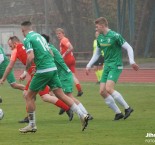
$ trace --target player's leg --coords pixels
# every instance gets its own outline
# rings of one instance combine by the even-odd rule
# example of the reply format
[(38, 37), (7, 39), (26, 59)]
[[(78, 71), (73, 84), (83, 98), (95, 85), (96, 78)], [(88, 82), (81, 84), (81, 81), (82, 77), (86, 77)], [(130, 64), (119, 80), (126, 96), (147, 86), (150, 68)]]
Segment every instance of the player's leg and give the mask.
[(25, 93), (25, 98), (26, 102), (27, 110), (29, 121), (29, 122), (28, 126), (25, 127), (18, 130), (22, 133), (32, 132), (36, 132), (37, 130), (36, 124), (35, 113), (35, 97), (39, 90), (43, 90), (41, 89), (45, 88), (46, 84), (46, 80), (44, 85), (43, 81), (44, 83), (43, 77), (44, 79), (44, 75), (40, 74), (35, 74), (32, 79), (28, 90), (26, 94)]
[(108, 93), (106, 89), (107, 81), (109, 74), (110, 70), (108, 66), (105, 66), (104, 69), (104, 74), (103, 72), (100, 84), (100, 95), (104, 98), (105, 102), (109, 107), (110, 108), (115, 112), (115, 116), (114, 120), (118, 120), (124, 117), (120, 110), (115, 102), (114, 98)]
[(82, 96), (83, 94), (82, 88), (80, 83), (75, 73), (75, 60), (74, 63), (73, 63), (69, 65), (69, 69), (70, 69), (73, 75), (73, 79), (77, 90), (78, 90), (77, 96)]
[(53, 73), (53, 77), (51, 78), (53, 78), (49, 83), (48, 81), (48, 85), (52, 90), (56, 96), (57, 97), (68, 105), (73, 112), (77, 113), (80, 119), (81, 119), (82, 125), (82, 132), (85, 129), (88, 123), (88, 115), (83, 113), (80, 109), (74, 102), (73, 100), (66, 95), (64, 93), (62, 89), (61, 88), (62, 86), (56, 71), (54, 72)]
[(18, 130), (22, 133), (32, 132), (36, 132), (37, 130), (36, 124), (35, 113), (35, 100), (34, 96), (36, 96), (37, 92), (35, 92), (29, 89), (25, 97), (26, 97), (26, 103), (28, 114), (29, 121), (29, 125), (23, 128), (22, 128)]
[(124, 116), (121, 112), (119, 108), (115, 102), (115, 101), (111, 95), (107, 93), (105, 88), (106, 84), (104, 83), (100, 83), (100, 95), (104, 98), (105, 102), (109, 107), (110, 108), (115, 112), (115, 116), (114, 120), (118, 120), (123, 118)]
[[(27, 85), (26, 83), (23, 93), (23, 96), (25, 103), (26, 104), (26, 95), (30, 84), (33, 76), (31, 76), (31, 78), (27, 81)], [(29, 123), (28, 114), (27, 115), (28, 110), (27, 112), (27, 107), (25, 104), (26, 108), (25, 106), (26, 111), (26, 115), (25, 115), (24, 119), (18, 121), (18, 123)]]
[(43, 101), (51, 103), (55, 105), (60, 108), (61, 108), (65, 111), (66, 111), (67, 114), (69, 118), (69, 121), (71, 121), (73, 117), (73, 113), (72, 110), (69, 109), (71, 108), (62, 101), (56, 97), (55, 96), (54, 94), (52, 95), (49, 94), (50, 89), (47, 85), (43, 91), (39, 91), (39, 95), (40, 95)]
[(24, 90), (25, 86), (22, 84), (20, 84), (16, 83), (16, 81), (13, 70), (12, 70), (7, 77), (7, 80), (9, 84), (10, 84), (12, 88), (22, 90)]
[(125, 114), (124, 119), (128, 118), (133, 111), (133, 109), (129, 107), (129, 106), (126, 101), (125, 101), (123, 97), (119, 92), (114, 89), (115, 85), (115, 84), (117, 81), (122, 71), (123, 70), (121, 70), (117, 68), (115, 70), (114, 68), (111, 72), (110, 70), (109, 76), (111, 77), (109, 77), (106, 85), (106, 89), (109, 94), (111, 94), (112, 97), (121, 105), (125, 108)]
[(71, 98), (72, 98), (72, 99), (78, 106), (83, 113), (88, 115), (89, 116), (89, 120), (93, 120), (93, 118), (88, 112), (81, 102), (77, 99), (74, 97), (72, 93), (64, 93)]
[(70, 109), (78, 115), (81, 120), (82, 124), (82, 130), (83, 132), (86, 127), (87, 127), (88, 123), (89, 116), (81, 111), (81, 110), (76, 104), (75, 102), (74, 104), (74, 101), (66, 95), (64, 93), (61, 88), (56, 88), (58, 89), (54, 89), (53, 91), (55, 95), (69, 106), (70, 106)]

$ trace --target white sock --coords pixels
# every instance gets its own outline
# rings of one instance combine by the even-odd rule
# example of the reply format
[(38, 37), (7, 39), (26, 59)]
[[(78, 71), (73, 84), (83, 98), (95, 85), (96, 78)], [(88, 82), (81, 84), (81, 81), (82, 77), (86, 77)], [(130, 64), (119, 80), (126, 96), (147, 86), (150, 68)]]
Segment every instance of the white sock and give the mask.
[(84, 114), (88, 114), (87, 110), (85, 108), (82, 104), (83, 103), (79, 103), (78, 106)]
[(73, 104), (70, 108), (72, 111), (76, 113), (79, 117), (80, 118), (84, 118), (85, 116), (85, 115), (78, 106), (74, 103)]
[(30, 112), (28, 113), (29, 123), (30, 126), (35, 126), (36, 125), (35, 114), (35, 110), (34, 112)]
[(129, 107), (129, 106), (124, 99), (120, 93), (116, 91), (114, 91), (111, 95), (116, 101), (126, 109), (130, 108)]
[(105, 97), (105, 102), (116, 114), (121, 113), (120, 109), (119, 109), (114, 100), (112, 96), (110, 94), (106, 99)]

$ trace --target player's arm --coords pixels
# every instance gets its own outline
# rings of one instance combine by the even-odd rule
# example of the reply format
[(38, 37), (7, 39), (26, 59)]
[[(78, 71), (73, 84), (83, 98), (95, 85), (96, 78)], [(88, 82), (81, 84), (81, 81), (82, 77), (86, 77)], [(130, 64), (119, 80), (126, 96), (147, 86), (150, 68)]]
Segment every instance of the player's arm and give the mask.
[(122, 49), (123, 48), (128, 51), (127, 52), (129, 59), (130, 65), (131, 65), (133, 69), (137, 71), (139, 68), (139, 66), (135, 63), (134, 59), (134, 55), (133, 48), (126, 42), (122, 45)]
[(98, 46), (96, 49), (96, 50), (88, 64), (87, 64), (86, 69), (86, 73), (88, 76), (91, 66), (92, 68), (92, 66), (98, 59), (101, 54), (101, 52)]
[(34, 54), (33, 50), (27, 52), (27, 56), (26, 69), (25, 67), (26, 70), (24, 71), (28, 71), (31, 66), (33, 61), (34, 61)]
[(69, 53), (72, 51), (73, 51), (74, 48), (73, 47), (71, 43), (69, 42), (66, 44), (68, 49), (67, 48), (66, 52), (61, 56), (64, 57)]
[(20, 80), (24, 80), (26, 77), (27, 73), (31, 66), (34, 60), (34, 54), (33, 50), (29, 50), (28, 52), (27, 50), (27, 57), (26, 66), (24, 71), (22, 75), (21, 73)]

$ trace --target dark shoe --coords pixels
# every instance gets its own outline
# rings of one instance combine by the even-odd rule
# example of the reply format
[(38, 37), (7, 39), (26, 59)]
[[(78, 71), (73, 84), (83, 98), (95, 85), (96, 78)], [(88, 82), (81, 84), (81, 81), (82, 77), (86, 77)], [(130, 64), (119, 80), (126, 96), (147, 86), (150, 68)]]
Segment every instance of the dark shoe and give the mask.
[(59, 115), (62, 115), (65, 111), (65, 110), (61, 108), (59, 112)]
[(28, 117), (26, 117), (22, 120), (18, 121), (18, 123), (29, 123), (29, 121)]
[(133, 109), (129, 107), (128, 109), (125, 109), (125, 114), (124, 119), (127, 119), (134, 110)]
[(0, 103), (2, 103), (2, 98), (0, 96)]
[(66, 111), (67, 114), (69, 118), (69, 121), (72, 121), (74, 115), (72, 110), (68, 109), (70, 110)]
[(93, 120), (94, 119), (90, 114), (86, 114), (88, 115), (88, 120)]
[(79, 91), (77, 95), (79, 97), (83, 95), (83, 92), (81, 91)]
[(119, 120), (125, 117), (124, 116), (122, 113), (118, 113), (117, 115), (116, 113), (114, 120)]

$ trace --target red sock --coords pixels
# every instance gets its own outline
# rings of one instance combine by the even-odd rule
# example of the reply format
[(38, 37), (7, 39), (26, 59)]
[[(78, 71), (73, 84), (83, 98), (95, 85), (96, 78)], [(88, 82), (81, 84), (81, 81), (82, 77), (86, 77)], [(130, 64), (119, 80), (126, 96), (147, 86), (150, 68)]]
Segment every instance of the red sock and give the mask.
[(66, 111), (67, 111), (71, 108), (70, 107), (66, 105), (63, 101), (59, 100), (55, 103), (56, 106), (61, 108), (65, 110)]
[(79, 92), (83, 90), (81, 90), (81, 85), (80, 84), (76, 84), (76, 87)]

